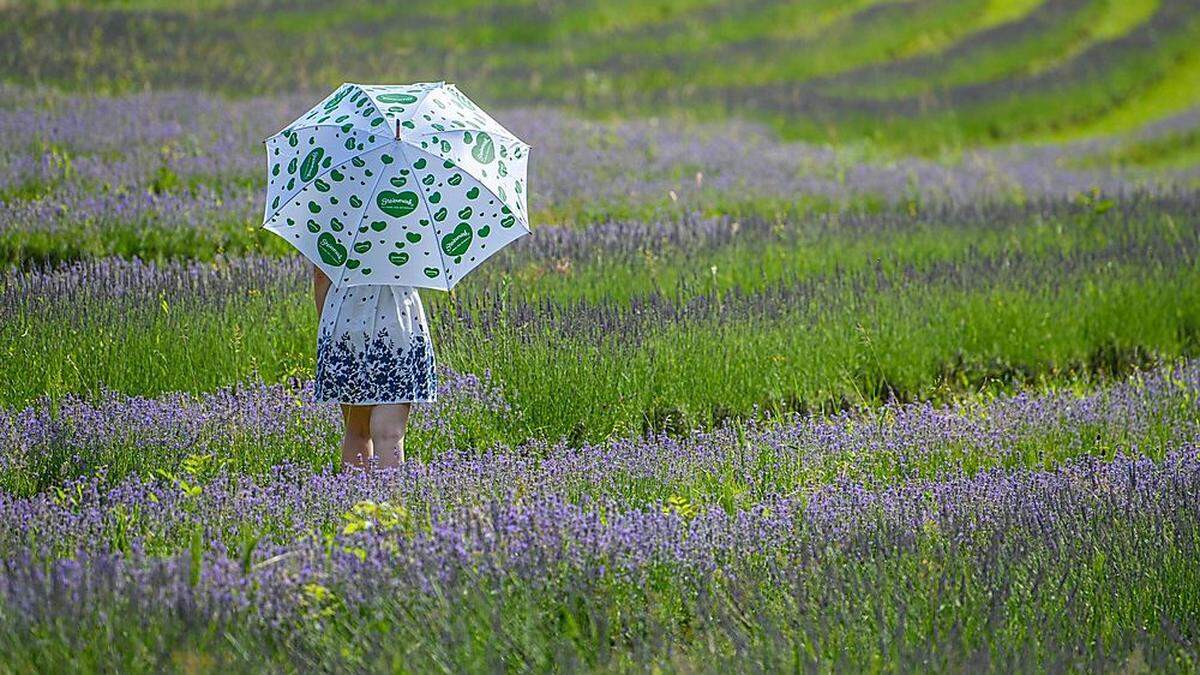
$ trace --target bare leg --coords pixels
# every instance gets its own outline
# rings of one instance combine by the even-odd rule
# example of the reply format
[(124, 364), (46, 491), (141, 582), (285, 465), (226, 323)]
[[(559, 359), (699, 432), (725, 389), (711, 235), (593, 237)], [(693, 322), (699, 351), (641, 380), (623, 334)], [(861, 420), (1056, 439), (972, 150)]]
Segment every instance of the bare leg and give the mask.
[(411, 404), (402, 404), (374, 405), (370, 418), (370, 435), (381, 467), (396, 467), (404, 461), (404, 437)]
[(372, 406), (347, 405), (343, 403), (342, 408), (345, 431), (341, 449), (343, 467), (367, 468), (373, 455), (373, 447), (371, 433)]

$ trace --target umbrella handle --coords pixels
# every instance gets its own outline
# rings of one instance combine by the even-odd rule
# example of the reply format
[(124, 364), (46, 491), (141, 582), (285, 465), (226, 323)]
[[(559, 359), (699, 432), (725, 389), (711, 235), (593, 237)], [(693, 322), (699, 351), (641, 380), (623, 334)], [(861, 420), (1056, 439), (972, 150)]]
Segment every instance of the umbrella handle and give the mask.
[(399, 119), (397, 119), (396, 122), (396, 140), (400, 140), (401, 136), (400, 127), (401, 129), (401, 123)]

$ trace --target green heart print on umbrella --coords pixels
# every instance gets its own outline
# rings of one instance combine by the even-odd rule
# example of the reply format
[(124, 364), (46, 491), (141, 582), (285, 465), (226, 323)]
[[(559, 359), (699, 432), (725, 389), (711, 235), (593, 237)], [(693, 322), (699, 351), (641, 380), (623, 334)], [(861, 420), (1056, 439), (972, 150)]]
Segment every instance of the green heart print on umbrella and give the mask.
[(415, 103), (418, 99), (414, 95), (398, 93), (396, 94), (382, 94), (377, 97), (377, 100), (382, 103), (410, 104)]
[(493, 140), (488, 134), (481, 132), (475, 136), (474, 143), (471, 152), (472, 156), (481, 164), (487, 164), (493, 161), (495, 157), (495, 149)]
[(332, 234), (325, 232), (318, 237), (317, 244), (317, 250), (320, 257), (326, 264), (337, 267), (346, 263), (348, 252), (345, 246), (339, 243)]
[(305, 182), (312, 180), (316, 175), (320, 168), (320, 163), (324, 156), (324, 148), (318, 147), (310, 151), (301, 165), (300, 170), (300, 179)]
[(454, 257), (459, 257), (466, 253), (470, 246), (473, 234), (471, 226), (465, 222), (460, 222), (453, 231), (442, 238), (441, 245), (443, 252)]
[(389, 190), (385, 190), (378, 193), (376, 203), (380, 210), (389, 215), (398, 218), (408, 215), (416, 209), (419, 203), (419, 197), (415, 192), (407, 191), (397, 193)]

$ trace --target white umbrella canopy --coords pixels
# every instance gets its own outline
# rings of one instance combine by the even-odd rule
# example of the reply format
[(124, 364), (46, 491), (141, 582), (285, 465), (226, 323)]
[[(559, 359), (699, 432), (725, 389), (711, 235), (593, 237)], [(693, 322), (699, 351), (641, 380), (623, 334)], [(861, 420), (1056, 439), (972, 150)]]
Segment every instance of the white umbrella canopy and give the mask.
[(402, 85), (370, 85), (347, 83), (280, 132), (266, 140), (268, 179), (264, 227), (284, 238), (318, 266), (338, 285), (392, 284), (448, 290), (485, 259), (528, 232), (526, 167), (530, 148), (471, 101), (451, 83), (427, 82)]

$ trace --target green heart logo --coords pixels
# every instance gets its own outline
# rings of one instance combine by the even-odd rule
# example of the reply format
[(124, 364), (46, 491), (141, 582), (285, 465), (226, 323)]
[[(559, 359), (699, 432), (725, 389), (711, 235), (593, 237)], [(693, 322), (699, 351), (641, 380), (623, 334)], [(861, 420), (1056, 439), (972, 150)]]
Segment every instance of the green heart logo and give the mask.
[(409, 129), (415, 129), (415, 125), (411, 120), (407, 120), (402, 122), (402, 126)]
[(324, 108), (326, 111), (330, 111), (337, 107), (345, 97), (351, 91), (351, 87), (346, 87), (334, 94), (330, 100), (325, 103)]
[(359, 241), (354, 244), (353, 248), (356, 253), (363, 254), (367, 253), (371, 248), (373, 244), (369, 241)]
[(486, 225), (480, 228), (477, 232), (478, 236), (483, 237), (487, 237), (490, 233), (490, 226)]
[(456, 173), (447, 179), (447, 183), (453, 186), (461, 185), (463, 179), (462, 174)]
[(370, 224), (370, 228), (377, 232), (383, 231), (387, 226), (387, 221), (378, 220), (380, 221), (372, 221)]
[(424, 169), (427, 165), (427, 161), (423, 158), (419, 158), (413, 164), (413, 168), (419, 170)]
[(393, 186), (399, 188), (403, 187), (407, 183), (407, 179), (403, 177), (394, 177), (388, 180)]
[(481, 164), (487, 164), (491, 162), (495, 159), (495, 150), (494, 143), (490, 136), (484, 132), (479, 132), (476, 137), (471, 152), (472, 156)]
[(380, 210), (387, 214), (397, 218), (405, 216), (413, 212), (419, 203), (419, 199), (416, 193), (411, 191), (406, 191), (398, 193), (386, 190), (378, 193), (376, 201)]
[(346, 267), (350, 269), (356, 269), (360, 265), (360, 261), (357, 259), (350, 259), (346, 261)]
[(320, 232), (321, 226), (315, 220), (309, 219), (306, 224), (310, 232), (315, 233)]
[(454, 231), (442, 238), (441, 242), (441, 246), (444, 253), (451, 256), (461, 256), (468, 250), (471, 243), (473, 233), (469, 224), (464, 222), (458, 224)]
[(463, 208), (458, 212), (459, 220), (468, 220), (473, 213), (472, 207), (467, 206)]
[(314, 187), (321, 192), (328, 192), (331, 188), (330, 184), (325, 181), (321, 179), (317, 179), (314, 183)]
[(416, 102), (417, 98), (409, 94), (396, 93), (381, 94), (377, 98), (378, 102), (391, 104), (392, 103), (410, 104)]
[(356, 142), (354, 137), (349, 137), (344, 144), (345, 149), (350, 150), (354, 150), (356, 147)]
[(313, 201), (308, 202), (308, 209), (311, 213), (316, 214), (321, 211), (321, 206)]
[(295, 173), (296, 171), (298, 159), (294, 158), (289, 162), (287, 170), (289, 174)]
[(407, 232), (405, 236), (408, 241), (413, 244), (419, 243), (422, 239), (422, 235), (418, 233), (414, 232)]
[(352, 207), (357, 208), (361, 207), (363, 204), (362, 200), (356, 195), (350, 195), (349, 202)]
[(273, 166), (272, 171), (272, 176), (278, 176), (280, 172), (280, 164), (276, 162)]
[[(340, 128), (343, 133), (349, 133), (353, 128), (353, 123), (344, 123)], [(353, 143), (352, 139), (347, 142)]]
[(444, 161), (443, 166), (446, 169), (451, 169), (455, 168), (455, 163), (451, 160), (448, 159)]
[(463, 140), (465, 144), (469, 145), (473, 143), (473, 137), (470, 131), (465, 131), (463, 135)]
[(335, 231), (335, 232), (339, 232), (343, 230), (345, 226), (338, 218), (335, 217), (331, 219), (330, 224), (331, 229)]
[(370, 126), (377, 126), (385, 122), (385, 117), (376, 117), (370, 121)]
[(466, 195), (468, 199), (475, 199), (479, 196), (480, 192), (479, 187), (472, 187), (467, 191)]
[(440, 222), (444, 221), (448, 213), (446, 207), (441, 207), (433, 216), (435, 221)]
[(287, 225), (289, 226), (293, 226), (295, 225), (295, 221), (291, 218), (286, 218)]
[(426, 267), (423, 271), (427, 277), (432, 279), (438, 277), (440, 274), (440, 269), (431, 267)]
[(354, 166), (358, 168), (365, 166), (365, 161), (358, 157), (354, 157), (351, 161)]
[(336, 182), (341, 182), (344, 178), (344, 174), (335, 169), (329, 173), (331, 179)]
[(505, 228), (509, 228), (515, 224), (515, 220), (514, 216), (510, 215), (503, 218), (500, 222), (501, 226)]
[(430, 194), (428, 198), (430, 203), (438, 204), (441, 200), (441, 193), (436, 191)]
[(503, 161), (498, 161), (498, 165), (497, 169), (499, 176), (504, 177), (508, 175), (507, 169)]
[(386, 165), (390, 164), (395, 160), (390, 155), (384, 154), (380, 157), (382, 163)]
[(317, 244), (317, 250), (320, 257), (326, 264), (333, 266), (341, 266), (346, 263), (347, 255), (347, 249), (339, 243), (332, 234), (325, 232), (318, 237)]
[(401, 251), (389, 253), (388, 259), (391, 263), (397, 266), (401, 266), (405, 264), (409, 261), (410, 257), (408, 253)]
[(428, 174), (422, 181), (423, 185), (429, 186), (433, 185), (437, 178), (432, 174)]

